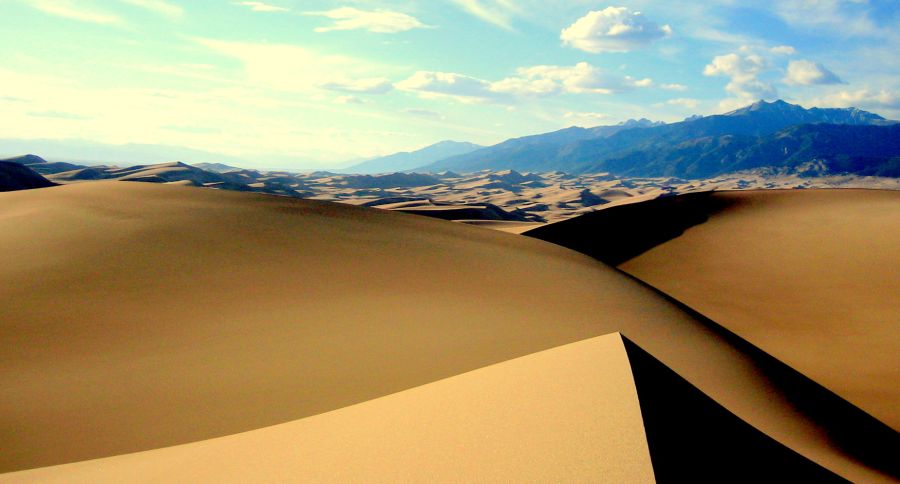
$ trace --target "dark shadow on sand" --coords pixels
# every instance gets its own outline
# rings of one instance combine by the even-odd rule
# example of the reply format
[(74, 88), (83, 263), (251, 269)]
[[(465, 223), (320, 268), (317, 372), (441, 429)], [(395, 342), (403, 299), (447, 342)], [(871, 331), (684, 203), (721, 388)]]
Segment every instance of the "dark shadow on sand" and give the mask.
[(522, 234), (575, 250), (615, 266), (639, 255), (656, 246), (681, 235), (687, 228), (707, 222), (709, 216), (738, 202), (737, 200), (711, 196), (712, 192), (701, 192), (675, 196), (667, 196), (643, 202), (611, 207), (531, 230)]

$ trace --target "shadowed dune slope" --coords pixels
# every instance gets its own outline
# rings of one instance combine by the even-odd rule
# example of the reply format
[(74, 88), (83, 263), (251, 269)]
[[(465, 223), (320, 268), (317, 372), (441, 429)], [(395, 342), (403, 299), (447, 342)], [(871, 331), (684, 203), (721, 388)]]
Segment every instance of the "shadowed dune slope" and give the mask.
[(641, 407), (642, 416), (657, 481), (664, 482), (847, 482), (841, 478), (761, 433), (729, 412), (632, 342), (626, 339), (624, 341)]
[[(650, 201), (600, 212), (528, 232), (531, 236), (564, 245), (606, 261), (621, 263), (619, 268), (691, 307), (833, 391), (896, 429), (900, 429), (900, 372), (896, 355), (900, 353), (900, 294), (898, 288), (900, 233), (900, 192), (869, 190), (757, 191), (707, 192)], [(640, 251), (628, 251), (619, 241), (624, 239), (644, 248)]]
[(48, 180), (38, 173), (26, 166), (13, 162), (0, 160), (0, 192), (32, 189), (50, 187), (56, 184)]
[(0, 440), (0, 470), (9, 471), (140, 451), (223, 436), (319, 414), (560, 345), (620, 331), (737, 417), (802, 455), (852, 481), (888, 480), (882, 464), (844, 450), (850, 442), (829, 438), (830, 416), (808, 414), (793, 404), (778, 372), (714, 327), (629, 278), (581, 254), (540, 241), (423, 217), (345, 205), (215, 190), (136, 183), (98, 182), (0, 195), (0, 252), (17, 255), (0, 267)]

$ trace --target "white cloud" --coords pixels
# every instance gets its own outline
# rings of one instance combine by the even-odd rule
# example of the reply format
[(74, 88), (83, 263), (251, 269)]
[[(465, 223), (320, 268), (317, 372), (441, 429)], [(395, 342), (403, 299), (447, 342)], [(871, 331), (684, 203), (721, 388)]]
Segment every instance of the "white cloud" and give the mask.
[(784, 80), (787, 84), (804, 86), (828, 84), (839, 84), (844, 82), (839, 77), (821, 64), (806, 60), (797, 60), (789, 62), (787, 70), (787, 74)]
[(582, 94), (610, 94), (638, 88), (652, 87), (655, 83), (649, 78), (637, 79), (627, 76), (612, 75), (585, 62), (581, 62), (573, 66), (541, 65), (517, 68), (516, 75), (493, 82), (460, 74), (439, 72), (420, 71), (411, 77), (394, 85), (400, 90), (419, 92), (427, 97), (437, 95), (450, 96), (468, 102), (476, 101), (509, 102), (516, 98), (541, 97), (563, 93)]
[(392, 90), (393, 86), (390, 80), (386, 78), (360, 78), (362, 79), (344, 80), (339, 80), (323, 83), (319, 86), (328, 90), (353, 93), (378, 94), (383, 94)]
[(653, 85), (652, 78), (636, 79), (629, 76), (621, 77), (611, 75), (585, 62), (581, 62), (573, 66), (541, 65), (516, 69), (519, 77), (507, 78), (494, 84), (495, 89), (514, 94), (550, 94), (558, 92), (608, 94), (640, 87), (649, 87)]
[(688, 89), (687, 86), (681, 84), (675, 83), (668, 83), (664, 84), (659, 85), (662, 89), (674, 91), (685, 91)]
[(448, 96), (464, 102), (476, 102), (499, 101), (509, 97), (501, 93), (493, 90), (490, 82), (461, 74), (454, 73), (427, 71), (418, 71), (410, 77), (395, 84), (397, 89), (418, 93), (424, 97)]
[(825, 107), (856, 107), (874, 109), (881, 109), (900, 110), (900, 95), (895, 91), (884, 89), (877, 90), (863, 89), (857, 90), (844, 90), (833, 92), (824, 96), (810, 101), (810, 104)]
[(660, 26), (650, 21), (640, 12), (634, 12), (626, 7), (609, 7), (600, 11), (592, 11), (569, 26), (562, 30), (560, 37), (564, 43), (578, 49), (593, 53), (610, 52), (625, 52), (648, 45), (654, 41), (670, 36), (672, 32), (671, 28), (667, 25)]
[(25, 3), (30, 6), (45, 13), (74, 20), (85, 22), (103, 24), (117, 24), (122, 22), (122, 19), (116, 15), (102, 10), (89, 8), (84, 5), (70, 0), (26, 0)]
[(183, 16), (184, 11), (182, 7), (163, 0), (120, 0), (125, 3), (142, 8), (163, 15), (173, 18), (179, 18)]
[(743, 53), (733, 53), (714, 57), (711, 63), (706, 66), (702, 74), (709, 76), (722, 76), (729, 77), (730, 81), (726, 86), (726, 91), (737, 98), (724, 104), (731, 106), (737, 104), (743, 105), (755, 100), (777, 98), (777, 91), (772, 84), (758, 79), (758, 75), (770, 67), (768, 61), (758, 54), (746, 53), (747, 49), (743, 49)]
[(248, 7), (252, 10), (258, 12), (285, 12), (289, 10), (289, 9), (282, 7), (271, 5), (263, 2), (257, 1), (242, 1), (235, 4)]
[(520, 13), (520, 9), (513, 0), (451, 0), (456, 4), (470, 14), (479, 18), (489, 23), (508, 30), (512, 30), (511, 19)]
[(770, 48), (769, 51), (770, 52), (777, 55), (792, 55), (796, 53), (796, 49), (794, 47), (787, 45), (781, 45)]
[(695, 109), (699, 105), (699, 101), (697, 99), (687, 98), (676, 98), (665, 101), (665, 105), (678, 106), (690, 109)]
[(336, 9), (318, 12), (306, 12), (307, 15), (322, 16), (336, 21), (330, 26), (316, 28), (313, 30), (320, 33), (338, 30), (365, 30), (377, 33), (397, 33), (427, 26), (414, 17), (403, 13), (385, 10), (366, 11), (350, 7), (342, 7)]

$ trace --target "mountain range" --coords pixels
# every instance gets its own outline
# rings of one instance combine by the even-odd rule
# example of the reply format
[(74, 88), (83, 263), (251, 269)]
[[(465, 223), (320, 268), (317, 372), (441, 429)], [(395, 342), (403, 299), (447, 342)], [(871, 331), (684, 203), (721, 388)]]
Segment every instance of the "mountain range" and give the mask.
[(381, 157), (370, 159), (338, 171), (342, 172), (366, 174), (399, 172), (406, 171), (451, 157), (468, 153), (483, 148), (483, 146), (467, 142), (460, 142), (449, 140), (445, 140), (415, 151), (407, 152), (400, 152)]
[(849, 173), (900, 177), (897, 160), (900, 155), (897, 124), (880, 116), (854, 108), (805, 108), (779, 100), (772, 102), (761, 101), (744, 108), (720, 115), (693, 117), (677, 123), (663, 124), (643, 120), (617, 125), (587, 129), (575, 127), (549, 133), (513, 139), (465, 154), (451, 157), (420, 167), (415, 171), (436, 172), (447, 170), (463, 172), (512, 169), (538, 172), (561, 171), (576, 173), (608, 172), (619, 176), (703, 178), (741, 170), (763, 167), (773, 167), (795, 172), (812, 169), (816, 174)]

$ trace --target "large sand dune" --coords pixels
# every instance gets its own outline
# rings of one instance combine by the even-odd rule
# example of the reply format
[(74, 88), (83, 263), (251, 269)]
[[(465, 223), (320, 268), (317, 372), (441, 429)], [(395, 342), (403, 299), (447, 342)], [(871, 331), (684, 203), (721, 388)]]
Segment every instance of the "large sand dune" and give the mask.
[(704, 192), (615, 208), (534, 231), (529, 235), (567, 245), (613, 264), (690, 306), (866, 410), (895, 429), (900, 429), (900, 367), (896, 363), (900, 348), (900, 295), (898, 289), (900, 234), (900, 192), (869, 190)]
[[(10, 471), (118, 455), (236, 434), (336, 410), (547, 349), (619, 331), (708, 398), (754, 430), (835, 473), (855, 481), (887, 480), (894, 469), (876, 457), (852, 452), (861, 441), (883, 442), (888, 428), (715, 325), (586, 256), (536, 240), (416, 216), (338, 204), (156, 184), (96, 182), (0, 195), (0, 253), (16, 255), (0, 268), (0, 316), (0, 420), (0, 471)], [(798, 387), (823, 411), (814, 412), (794, 401)], [(849, 422), (862, 431), (848, 435), (831, 433), (835, 422)], [(612, 399), (597, 412), (614, 411), (622, 400)], [(151, 466), (134, 456), (136, 476)], [(749, 454), (746, 461), (760, 467), (768, 464)], [(227, 453), (210, 455), (209, 459), (231, 460)]]

